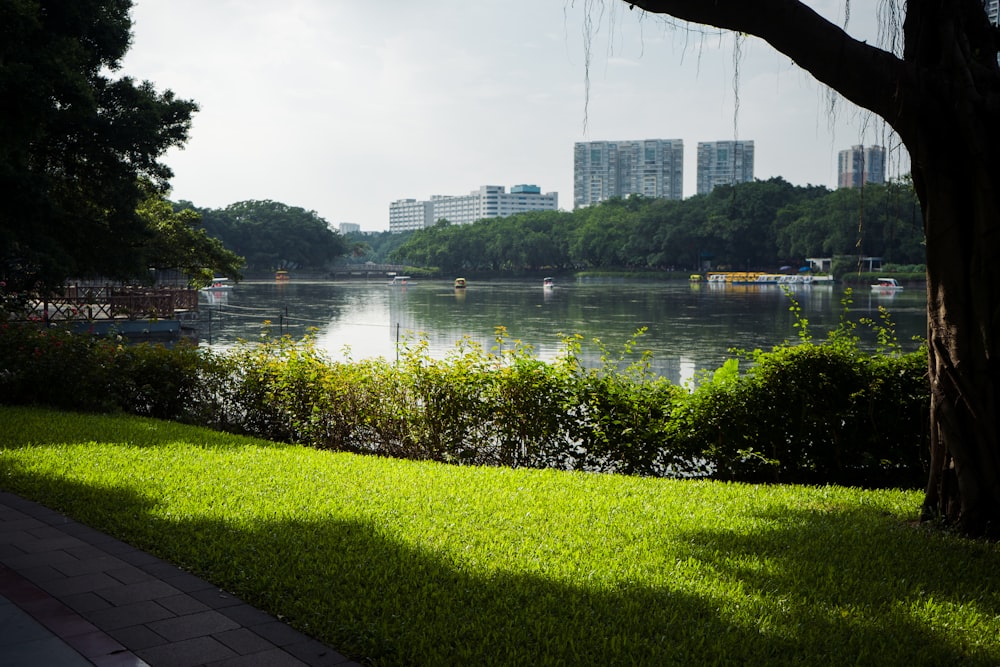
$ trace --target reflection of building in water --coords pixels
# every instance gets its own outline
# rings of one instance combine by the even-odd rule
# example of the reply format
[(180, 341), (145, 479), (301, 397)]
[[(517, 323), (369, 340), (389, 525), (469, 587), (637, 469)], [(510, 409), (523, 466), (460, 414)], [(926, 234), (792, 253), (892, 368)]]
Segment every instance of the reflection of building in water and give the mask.
[(679, 371), (678, 384), (683, 387), (687, 387), (694, 388), (696, 372), (696, 363), (693, 359), (681, 357), (679, 363)]

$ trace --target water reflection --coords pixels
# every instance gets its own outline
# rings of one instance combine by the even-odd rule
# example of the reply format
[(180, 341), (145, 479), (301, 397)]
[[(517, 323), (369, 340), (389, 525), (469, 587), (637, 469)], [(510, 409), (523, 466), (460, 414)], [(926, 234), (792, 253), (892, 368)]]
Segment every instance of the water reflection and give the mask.
[[(314, 327), (318, 345), (334, 358), (396, 357), (398, 340), (426, 336), (432, 356), (443, 356), (466, 336), (488, 349), (494, 348), (496, 327), (507, 327), (507, 347), (517, 341), (531, 345), (539, 358), (551, 359), (563, 349), (562, 337), (579, 333), (585, 338), (584, 360), (591, 365), (600, 364), (602, 344), (613, 357), (640, 327), (647, 329), (636, 350), (652, 350), (654, 371), (676, 382), (687, 382), (702, 370), (715, 370), (729, 355), (729, 348), (767, 348), (797, 336), (789, 300), (777, 286), (714, 286), (679, 283), (580, 282), (559, 284), (556, 289), (543, 289), (536, 281), (475, 283), (456, 291), (450, 281), (425, 281), (404, 287), (388, 287), (383, 283), (291, 282), (242, 283), (229, 293), (227, 301), (202, 301), (201, 335), (204, 342), (219, 349), (232, 345), (238, 338), (255, 339), (266, 320), (274, 333), (286, 333), (299, 337)], [(880, 305), (887, 308), (896, 324), (898, 341), (909, 349), (917, 347), (910, 339), (927, 331), (923, 290), (908, 290), (890, 295), (873, 293), (855, 294), (847, 316), (855, 322), (862, 317), (878, 320)], [(842, 288), (826, 286), (797, 288), (794, 293), (815, 337), (821, 338), (836, 325), (844, 312)], [(865, 345), (874, 350), (875, 336), (859, 327)]]

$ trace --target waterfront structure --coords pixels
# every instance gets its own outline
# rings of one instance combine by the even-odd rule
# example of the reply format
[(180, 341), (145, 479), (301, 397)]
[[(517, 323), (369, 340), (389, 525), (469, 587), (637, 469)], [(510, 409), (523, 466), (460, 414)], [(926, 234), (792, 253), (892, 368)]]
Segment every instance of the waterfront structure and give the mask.
[(855, 145), (849, 149), (838, 152), (838, 188), (859, 188), (866, 183), (885, 184), (885, 147)]
[(509, 216), (517, 213), (558, 209), (558, 194), (554, 192), (543, 193), (537, 185), (520, 184), (512, 186), (509, 193), (504, 186), (485, 185), (467, 195), (458, 196), (434, 195), (427, 202), (408, 199), (399, 200), (390, 204), (389, 231), (394, 233), (429, 227), (443, 219), (453, 224), (467, 224), (484, 219)]
[(746, 182), (752, 182), (754, 177), (754, 143), (751, 139), (746, 141), (730, 140), (725, 141), (699, 142), (697, 146), (697, 194), (707, 194), (718, 185), (729, 185)]
[(574, 208), (592, 205), (614, 197), (626, 197), (632, 194), (637, 194), (652, 198), (682, 199), (683, 177), (683, 141), (679, 139), (648, 139), (644, 140), (578, 142), (574, 144)]

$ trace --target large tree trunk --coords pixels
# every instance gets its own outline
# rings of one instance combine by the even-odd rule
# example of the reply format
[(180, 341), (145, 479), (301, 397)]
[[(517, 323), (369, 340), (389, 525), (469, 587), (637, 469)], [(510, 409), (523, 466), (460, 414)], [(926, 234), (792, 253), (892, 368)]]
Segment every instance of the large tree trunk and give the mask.
[(853, 39), (798, 0), (642, 0), (627, 3), (658, 13), (756, 35), (854, 103), (883, 117), (899, 134), (910, 153), (914, 184), (923, 209), (927, 248), (927, 272), (931, 455), (932, 462), (921, 518), (941, 519), (969, 535), (1000, 535), (1000, 239), (1000, 68), (997, 61), (1000, 33), (987, 22), (982, 0), (906, 0), (902, 57)]
[[(914, 182), (924, 211), (927, 252), (927, 279), (929, 378), (931, 390), (931, 467), (922, 514), (923, 519), (941, 518), (968, 535), (1000, 535), (1000, 348), (1000, 218), (997, 198), (1000, 193), (1000, 175), (995, 156), (1000, 148), (996, 131), (976, 121), (973, 109), (965, 117), (925, 128), (919, 141), (911, 148)], [(957, 138), (969, 124), (978, 125), (979, 140), (971, 145)]]

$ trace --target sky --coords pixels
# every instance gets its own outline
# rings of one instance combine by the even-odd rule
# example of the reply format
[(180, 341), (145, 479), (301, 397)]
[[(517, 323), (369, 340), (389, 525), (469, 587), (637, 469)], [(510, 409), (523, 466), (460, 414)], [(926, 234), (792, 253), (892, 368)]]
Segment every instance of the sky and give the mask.
[[(390, 202), (401, 199), (429, 200), (432, 195), (465, 195), (485, 185), (535, 184), (544, 192), (558, 192), (560, 209), (573, 209), (573, 144), (578, 141), (676, 139), (684, 140), (684, 197), (695, 195), (697, 142), (737, 139), (755, 141), (755, 178), (781, 177), (794, 184), (836, 187), (837, 152), (856, 144), (887, 146), (890, 176), (908, 171), (897, 141), (881, 121), (836, 96), (762, 41), (671, 21), (635, 10), (616, 0), (281, 0), (134, 0), (132, 46), (117, 74), (151, 82), (199, 105), (187, 144), (163, 157), (173, 171), (171, 199), (214, 209), (245, 200), (272, 200), (314, 211), (334, 227), (343, 221), (359, 224), (363, 231), (387, 231)], [(848, 29), (855, 37), (876, 41), (875, 0), (854, 0)], [(807, 1), (822, 15), (843, 25), (842, 0)]]

